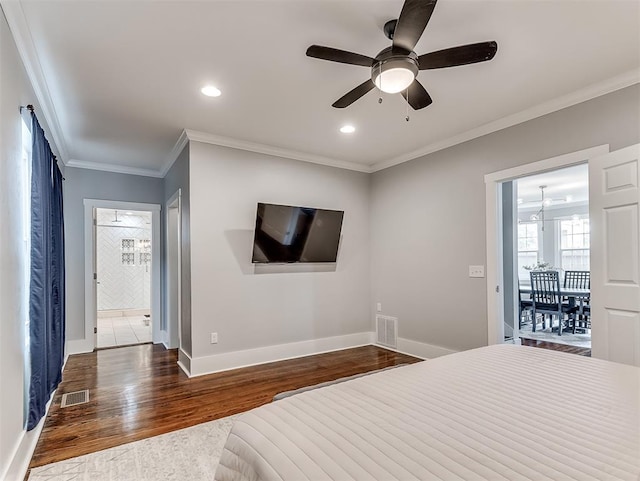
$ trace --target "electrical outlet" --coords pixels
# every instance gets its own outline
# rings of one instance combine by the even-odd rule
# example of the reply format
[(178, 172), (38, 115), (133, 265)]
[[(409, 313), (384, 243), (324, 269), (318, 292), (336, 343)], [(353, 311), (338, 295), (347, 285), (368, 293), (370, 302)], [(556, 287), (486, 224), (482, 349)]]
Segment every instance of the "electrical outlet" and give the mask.
[(474, 278), (484, 278), (485, 276), (484, 269), (484, 265), (470, 265), (469, 268), (469, 277)]
[(218, 342), (218, 334), (216, 333), (211, 333), (211, 341), (210, 339), (211, 344), (217, 344)]
[(382, 306), (381, 302), (378, 302), (376, 306), (377, 310), (377, 312), (382, 312)]

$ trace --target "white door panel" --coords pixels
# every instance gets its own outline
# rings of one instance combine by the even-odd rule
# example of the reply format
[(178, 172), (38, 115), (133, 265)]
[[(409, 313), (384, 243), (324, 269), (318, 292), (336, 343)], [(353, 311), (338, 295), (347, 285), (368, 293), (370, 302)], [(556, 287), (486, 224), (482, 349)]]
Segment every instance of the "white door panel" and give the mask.
[(589, 160), (590, 190), (591, 262), (592, 356), (629, 364), (640, 365), (640, 188), (640, 170), (638, 165), (640, 156), (640, 144)]

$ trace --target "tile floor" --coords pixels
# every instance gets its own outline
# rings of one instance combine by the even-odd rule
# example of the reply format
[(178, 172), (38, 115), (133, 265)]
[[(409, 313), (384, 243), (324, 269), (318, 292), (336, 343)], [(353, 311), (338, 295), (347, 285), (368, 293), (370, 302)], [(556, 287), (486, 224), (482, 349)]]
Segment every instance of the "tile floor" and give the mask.
[(97, 328), (97, 347), (100, 348), (127, 345), (151, 342), (152, 338), (151, 323), (150, 319), (142, 316), (99, 318)]

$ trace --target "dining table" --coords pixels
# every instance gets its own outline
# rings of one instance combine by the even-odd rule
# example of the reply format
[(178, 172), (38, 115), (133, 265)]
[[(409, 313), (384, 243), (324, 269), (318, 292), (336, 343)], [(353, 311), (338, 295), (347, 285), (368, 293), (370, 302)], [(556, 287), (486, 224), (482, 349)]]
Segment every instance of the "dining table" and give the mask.
[[(576, 302), (579, 303), (579, 314), (584, 315), (584, 302), (590, 298), (590, 288), (562, 287), (562, 285), (559, 289), (560, 296), (567, 297), (570, 305), (576, 305)], [(521, 294), (531, 294), (532, 289), (530, 285), (519, 284), (519, 290)]]

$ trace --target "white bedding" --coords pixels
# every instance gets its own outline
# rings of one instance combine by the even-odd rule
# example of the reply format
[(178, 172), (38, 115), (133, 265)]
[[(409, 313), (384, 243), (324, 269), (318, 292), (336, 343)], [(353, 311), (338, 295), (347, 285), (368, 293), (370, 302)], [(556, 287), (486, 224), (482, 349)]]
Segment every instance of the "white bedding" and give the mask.
[(250, 411), (237, 419), (229, 435), (215, 477), (219, 481), (292, 480), (509, 480), (640, 480), (640, 368), (530, 347), (498, 345), (463, 352), (302, 393)]

